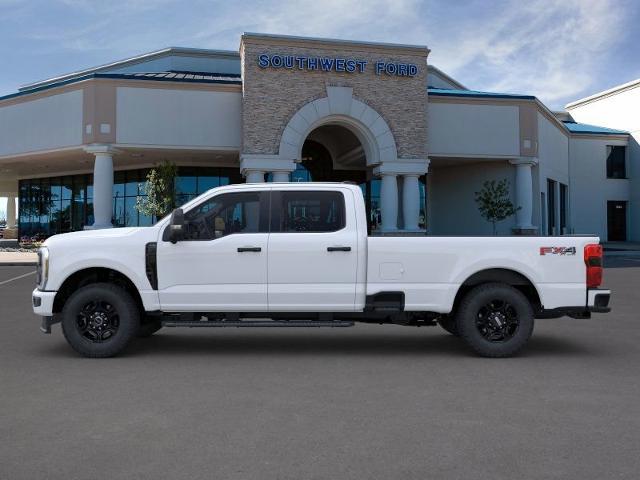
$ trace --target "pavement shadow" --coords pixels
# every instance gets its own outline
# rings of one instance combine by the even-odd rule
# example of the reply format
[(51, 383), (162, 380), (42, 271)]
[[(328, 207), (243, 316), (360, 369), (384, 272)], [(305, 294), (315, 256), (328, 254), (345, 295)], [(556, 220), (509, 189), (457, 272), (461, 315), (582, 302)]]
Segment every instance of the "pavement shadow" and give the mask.
[[(150, 338), (136, 340), (128, 347), (122, 356), (180, 356), (184, 357), (208, 355), (215, 356), (245, 356), (249, 355), (272, 356), (396, 356), (471, 357), (476, 356), (462, 341), (448, 334), (436, 335), (425, 335), (421, 332), (416, 332), (412, 335), (403, 334), (393, 335), (386, 333), (374, 334), (368, 333), (362, 336), (331, 334), (316, 335), (300, 332), (279, 335), (274, 332), (253, 332), (247, 336), (240, 333), (229, 335), (206, 335), (200, 336), (167, 330)], [(569, 338), (535, 334), (520, 356), (524, 357), (553, 356), (565, 356), (570, 357), (599, 355), (600, 353)], [(58, 353), (66, 355), (71, 352), (67, 351)]]

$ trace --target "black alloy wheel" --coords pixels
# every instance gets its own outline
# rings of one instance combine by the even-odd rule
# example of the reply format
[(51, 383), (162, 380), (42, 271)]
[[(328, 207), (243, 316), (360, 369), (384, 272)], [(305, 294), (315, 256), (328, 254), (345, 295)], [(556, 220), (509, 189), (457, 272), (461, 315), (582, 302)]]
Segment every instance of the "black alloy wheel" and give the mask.
[(63, 333), (67, 341), (74, 350), (84, 356), (98, 358), (115, 356), (122, 351), (137, 334), (140, 328), (140, 311), (138, 305), (130, 293), (118, 285), (107, 283), (96, 283), (83, 286), (77, 290), (66, 300), (61, 315), (61, 324)]
[(77, 316), (77, 324), (78, 332), (86, 339), (94, 343), (101, 343), (107, 340), (117, 333), (120, 321), (118, 312), (109, 302), (102, 300), (91, 300), (81, 309)]
[(534, 315), (531, 301), (518, 289), (510, 285), (502, 283), (486, 283), (475, 287), (468, 292), (461, 301), (456, 313), (456, 321), (457, 329), (462, 339), (478, 354), (485, 357), (506, 357), (514, 355), (523, 348), (528, 341), (533, 331), (534, 323)]
[(494, 343), (505, 342), (514, 337), (519, 327), (519, 320), (518, 313), (514, 307), (506, 301), (501, 299), (493, 299), (483, 306), (478, 312), (476, 320), (476, 326), (481, 335), (488, 341)]

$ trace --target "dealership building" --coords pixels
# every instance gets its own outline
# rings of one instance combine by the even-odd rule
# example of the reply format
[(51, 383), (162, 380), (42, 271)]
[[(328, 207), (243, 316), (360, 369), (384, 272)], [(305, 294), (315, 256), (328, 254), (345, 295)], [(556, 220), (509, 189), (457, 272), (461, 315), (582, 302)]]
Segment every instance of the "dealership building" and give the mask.
[(351, 181), (361, 186), (366, 202), (371, 234), (483, 235), (492, 233), (492, 226), (480, 216), (474, 196), (486, 180), (508, 180), (517, 214), (499, 224), (499, 234), (548, 235), (594, 232), (604, 240), (640, 240), (640, 203), (638, 179), (640, 116), (638, 82), (572, 103), (565, 112), (552, 112), (533, 95), (474, 91), (428, 63), (428, 47), (246, 33), (240, 39), (239, 52), (180, 48), (170, 48), (23, 86), (15, 93), (0, 98), (0, 197), (8, 197), (8, 236), (45, 236), (79, 229), (147, 225), (155, 221), (136, 210), (136, 198), (145, 194), (144, 183), (148, 170), (166, 159), (179, 167), (174, 187), (179, 205), (214, 186), (240, 182)]

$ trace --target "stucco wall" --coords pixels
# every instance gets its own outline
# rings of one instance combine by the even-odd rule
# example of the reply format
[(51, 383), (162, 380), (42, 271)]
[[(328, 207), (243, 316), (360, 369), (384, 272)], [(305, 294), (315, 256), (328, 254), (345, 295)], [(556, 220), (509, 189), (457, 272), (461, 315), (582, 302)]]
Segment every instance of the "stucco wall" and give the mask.
[[(353, 97), (365, 103), (383, 117), (392, 131), (397, 146), (399, 158), (426, 158), (426, 112), (427, 106), (426, 77), (427, 73), (426, 54), (407, 53), (404, 49), (375, 51), (357, 44), (344, 43), (327, 45), (310, 42), (293, 42), (297, 45), (274, 44), (269, 40), (252, 38), (243, 40), (241, 51), (243, 62), (243, 154), (277, 154), (283, 130), (294, 113), (310, 101), (328, 96), (326, 86), (344, 86), (353, 88)], [(354, 58), (369, 61), (365, 73), (350, 73), (315, 71), (281, 68), (259, 68), (258, 57), (262, 53), (288, 55), (339, 58)], [(413, 77), (375, 75), (374, 62), (379, 61), (411, 63), (418, 65), (418, 74)]]
[(206, 147), (239, 150), (241, 138), (241, 94), (237, 92), (225, 92), (194, 90), (183, 90), (119, 87), (117, 91), (117, 143), (124, 144), (171, 146)]
[(630, 201), (630, 181), (625, 179), (606, 179), (606, 145), (626, 145), (624, 141), (617, 140), (578, 138), (572, 138), (570, 148), (571, 175), (570, 192), (571, 205), (570, 218), (575, 233), (589, 234), (598, 234), (602, 240), (607, 240), (607, 200)]
[(82, 144), (83, 93), (81, 89), (20, 103), (12, 104), (0, 107), (0, 156), (50, 149), (62, 148)]
[[(431, 168), (429, 172), (430, 180), (430, 188), (428, 201), (431, 202), (430, 211), (431, 216), (428, 230), (430, 234), (439, 235), (492, 235), (492, 225), (481, 217), (475, 199), (474, 192), (479, 191), (485, 180), (495, 180), (508, 179), (510, 186), (511, 201), (515, 203), (514, 189), (515, 185), (515, 167), (504, 161), (485, 161), (452, 166)], [(511, 228), (515, 226), (515, 216), (498, 224), (498, 234), (503, 235), (511, 235)]]
[(511, 156), (516, 157), (520, 155), (519, 138), (519, 111), (518, 106), (509, 105), (505, 106), (495, 105), (430, 102), (428, 112), (428, 134), (429, 155), (436, 156), (440, 154), (460, 156), (471, 155), (486, 155)]
[[(549, 221), (542, 218), (547, 216), (547, 208), (542, 209), (540, 192), (544, 192), (548, 202), (547, 178), (569, 186), (570, 191), (572, 187), (569, 180), (569, 136), (561, 130), (556, 123), (551, 121), (539, 112), (537, 116), (539, 141), (538, 150), (538, 157), (539, 163), (536, 171), (538, 176), (537, 181), (538, 189), (534, 191), (534, 204), (535, 208), (534, 223), (541, 227), (541, 234), (546, 235), (547, 231), (542, 231), (542, 227)], [(560, 207), (559, 188), (556, 184), (556, 207), (555, 211), (556, 225), (559, 226), (560, 218)], [(572, 226), (570, 213), (567, 211), (567, 233), (571, 231)], [(568, 210), (572, 209), (569, 204)], [(562, 233), (558, 229), (558, 234)]]
[(640, 84), (636, 87), (616, 93), (576, 107), (572, 107), (568, 110), (576, 121), (617, 129), (629, 131), (631, 135), (628, 146), (628, 174), (630, 179), (629, 192), (630, 190), (628, 224), (628, 235), (630, 240), (640, 241)]

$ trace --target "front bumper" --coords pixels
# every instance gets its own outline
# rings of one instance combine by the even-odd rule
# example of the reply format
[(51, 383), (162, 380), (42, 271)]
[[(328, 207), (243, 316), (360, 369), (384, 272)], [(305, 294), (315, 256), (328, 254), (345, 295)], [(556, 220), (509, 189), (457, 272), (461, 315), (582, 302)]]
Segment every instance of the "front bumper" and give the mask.
[(55, 296), (57, 292), (46, 291), (42, 291), (36, 288), (32, 293), (32, 306), (35, 314), (42, 316), (42, 323), (40, 329), (43, 333), (51, 333), (51, 325), (58, 323), (59, 319), (54, 319), (53, 307)]
[(57, 292), (53, 291), (42, 291), (37, 288), (32, 291), (32, 302), (33, 310), (36, 315), (45, 316), (53, 316), (53, 307), (55, 296)]

